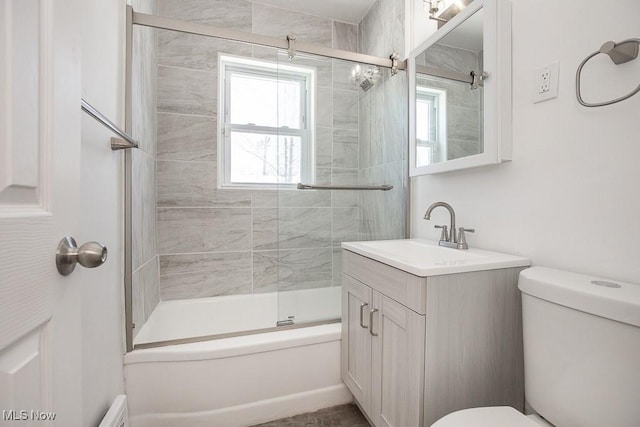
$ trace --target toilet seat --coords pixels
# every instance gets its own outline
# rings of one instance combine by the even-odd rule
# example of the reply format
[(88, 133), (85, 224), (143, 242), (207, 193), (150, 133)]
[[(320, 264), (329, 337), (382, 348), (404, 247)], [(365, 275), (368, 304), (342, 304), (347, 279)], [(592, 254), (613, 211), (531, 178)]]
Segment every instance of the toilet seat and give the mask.
[(540, 427), (540, 424), (511, 407), (505, 406), (499, 407), (486, 407), (466, 409), (454, 412), (449, 414), (435, 422), (431, 427)]

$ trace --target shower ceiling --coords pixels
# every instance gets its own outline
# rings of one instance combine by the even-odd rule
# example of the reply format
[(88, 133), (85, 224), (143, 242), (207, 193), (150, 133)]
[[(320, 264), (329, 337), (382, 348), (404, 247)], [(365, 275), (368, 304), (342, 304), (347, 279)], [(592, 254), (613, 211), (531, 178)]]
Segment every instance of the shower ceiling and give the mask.
[(366, 14), (376, 0), (275, 0), (259, 0), (255, 2), (296, 11), (343, 22), (358, 24)]

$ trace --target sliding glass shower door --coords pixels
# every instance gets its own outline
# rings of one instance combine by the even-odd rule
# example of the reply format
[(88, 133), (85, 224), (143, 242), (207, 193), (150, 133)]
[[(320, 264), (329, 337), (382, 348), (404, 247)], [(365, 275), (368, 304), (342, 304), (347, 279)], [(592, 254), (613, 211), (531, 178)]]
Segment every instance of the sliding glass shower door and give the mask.
[[(278, 235), (277, 251), (258, 253), (259, 260), (272, 268), (272, 280), (277, 280), (279, 324), (301, 324), (318, 322), (339, 321), (341, 316), (342, 251), (341, 242), (349, 241), (403, 238), (405, 231), (405, 159), (406, 135), (402, 125), (406, 107), (402, 81), (393, 81), (389, 71), (348, 61), (298, 53), (291, 61), (286, 51), (279, 51), (278, 58), (280, 67), (297, 66), (314, 70), (314, 84), (307, 88), (308, 113), (306, 117), (310, 160), (306, 167), (309, 171), (301, 182), (302, 188), (315, 187), (320, 189), (302, 189), (284, 185), (279, 188), (277, 211), (272, 212)], [(389, 192), (376, 189), (383, 185), (393, 186)], [(298, 105), (297, 100), (289, 100), (285, 105)], [(398, 120), (399, 127), (390, 120)]]
[[(271, 330), (288, 325), (297, 326), (341, 320), (341, 242), (404, 237), (404, 189), (406, 136), (397, 124), (404, 124), (403, 75), (393, 77), (386, 71), (343, 60), (298, 53), (290, 60), (288, 51), (189, 33), (134, 25), (132, 60), (132, 119), (134, 136), (141, 141), (141, 149), (132, 153), (132, 247), (133, 270), (130, 300), (134, 345), (142, 346), (207, 339)], [(298, 183), (307, 186), (394, 186), (391, 191), (298, 189)], [(360, 79), (362, 71), (376, 74), (368, 86)]]

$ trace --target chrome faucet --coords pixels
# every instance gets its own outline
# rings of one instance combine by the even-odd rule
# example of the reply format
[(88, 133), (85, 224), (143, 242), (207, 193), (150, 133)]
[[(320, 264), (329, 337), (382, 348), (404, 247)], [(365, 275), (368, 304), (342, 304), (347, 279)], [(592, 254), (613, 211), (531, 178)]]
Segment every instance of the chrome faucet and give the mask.
[(465, 250), (469, 248), (466, 242), (465, 232), (475, 232), (475, 229), (467, 229), (463, 227), (460, 227), (457, 234), (456, 233), (455, 213), (452, 207), (448, 203), (442, 202), (435, 202), (428, 208), (424, 216), (424, 220), (430, 220), (430, 217), (433, 210), (438, 207), (443, 207), (447, 209), (450, 215), (450, 229), (449, 231), (446, 225), (436, 225), (433, 227), (442, 229), (439, 245), (441, 246)]
[(424, 216), (424, 220), (430, 220), (430, 217), (433, 210), (438, 207), (443, 207), (447, 209), (450, 215), (450, 233), (448, 233), (447, 226), (440, 226), (436, 225), (435, 228), (442, 228), (442, 233), (440, 242), (446, 241), (453, 243), (457, 243), (457, 238), (455, 234), (455, 213), (452, 207), (448, 204), (444, 202), (435, 202), (428, 208)]

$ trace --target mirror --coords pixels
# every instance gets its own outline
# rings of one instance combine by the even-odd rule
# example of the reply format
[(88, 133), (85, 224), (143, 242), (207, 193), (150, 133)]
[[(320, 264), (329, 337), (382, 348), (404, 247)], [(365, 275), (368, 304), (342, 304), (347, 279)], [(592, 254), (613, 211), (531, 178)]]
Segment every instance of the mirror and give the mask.
[(410, 176), (441, 172), (498, 163), (509, 158), (510, 129), (510, 31), (506, 33), (509, 40), (497, 41), (498, 23), (510, 29), (510, 9), (507, 16), (503, 9), (508, 9), (508, 2), (504, 0), (475, 0), (423, 43), (409, 56), (410, 76)]
[(438, 68), (443, 71), (453, 71), (468, 77), (471, 71), (478, 73), (482, 71), (482, 39), (483, 11), (479, 10), (463, 23), (416, 57), (416, 102), (416, 167), (483, 153), (481, 126), (483, 113), (482, 108), (483, 88), (481, 84), (473, 88), (470, 83), (429, 75), (428, 68)]

